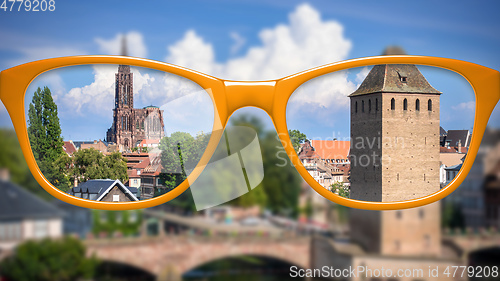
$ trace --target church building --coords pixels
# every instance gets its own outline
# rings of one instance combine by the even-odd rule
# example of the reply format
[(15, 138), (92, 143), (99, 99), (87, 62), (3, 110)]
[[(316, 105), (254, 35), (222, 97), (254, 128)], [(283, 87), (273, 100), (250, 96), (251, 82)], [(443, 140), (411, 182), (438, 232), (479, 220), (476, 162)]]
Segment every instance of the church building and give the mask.
[[(139, 109), (134, 109), (133, 74), (130, 70), (130, 66), (126, 65), (119, 65), (118, 71), (115, 75), (115, 105), (113, 111), (113, 125), (108, 129), (106, 137), (107, 142), (115, 143), (120, 147), (120, 151), (128, 151), (135, 147), (143, 140), (159, 140), (164, 137), (164, 133), (163, 110), (155, 106), (149, 106)], [(126, 54), (125, 46), (121, 54)]]

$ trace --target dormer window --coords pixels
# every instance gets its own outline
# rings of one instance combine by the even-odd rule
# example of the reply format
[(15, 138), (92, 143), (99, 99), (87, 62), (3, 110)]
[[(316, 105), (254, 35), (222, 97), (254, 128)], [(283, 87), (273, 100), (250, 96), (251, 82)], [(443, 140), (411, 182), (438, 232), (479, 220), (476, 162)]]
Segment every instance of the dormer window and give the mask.
[(407, 83), (407, 78), (408, 76), (406, 72), (402, 70), (398, 70), (397, 72), (399, 76), (400, 82), (405, 83)]

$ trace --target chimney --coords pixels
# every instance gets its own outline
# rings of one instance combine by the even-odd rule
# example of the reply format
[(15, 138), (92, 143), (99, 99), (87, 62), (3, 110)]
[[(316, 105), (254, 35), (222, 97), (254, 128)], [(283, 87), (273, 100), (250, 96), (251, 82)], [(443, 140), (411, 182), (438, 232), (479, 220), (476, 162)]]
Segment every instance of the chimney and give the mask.
[(6, 168), (0, 168), (0, 180), (3, 181), (10, 181), (10, 171)]
[(459, 138), (458, 145), (458, 153), (461, 153), (461, 141)]

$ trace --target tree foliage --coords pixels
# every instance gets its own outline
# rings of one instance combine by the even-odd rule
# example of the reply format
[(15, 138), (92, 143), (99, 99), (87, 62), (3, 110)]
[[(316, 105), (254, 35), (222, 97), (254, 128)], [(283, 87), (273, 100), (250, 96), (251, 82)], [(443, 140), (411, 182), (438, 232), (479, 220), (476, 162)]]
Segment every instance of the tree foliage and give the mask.
[(57, 187), (64, 188), (69, 185), (67, 178), (60, 174), (54, 164), (60, 156), (64, 154), (63, 147), (63, 140), (61, 136), (61, 131), (57, 106), (53, 100), (50, 90), (47, 86), (42, 89), (38, 87), (34, 94), (28, 110), (28, 134), (31, 147), (38, 166), (46, 179)]
[(66, 237), (59, 240), (46, 239), (39, 241), (28, 241), (18, 246), (14, 255), (4, 260), (0, 263), (0, 275), (4, 276), (7, 280), (46, 281), (56, 280), (60, 281), (84, 279), (89, 279), (94, 277), (98, 261), (94, 258), (87, 258), (85, 247), (77, 238)]
[[(264, 178), (261, 184), (248, 193), (237, 199), (242, 201), (245, 200), (256, 203), (263, 202), (265, 208), (277, 214), (295, 217), (299, 214), (299, 208), (298, 203), (302, 180), (295, 168), (291, 163), (278, 137), (277, 133), (273, 130), (266, 130), (264, 125), (257, 117), (249, 115), (241, 115), (233, 117), (232, 125), (239, 126), (248, 126), (254, 128), (259, 138), (261, 147), (264, 170)], [(246, 196), (255, 198), (251, 200), (246, 200)], [(261, 196), (259, 192), (263, 193)]]
[(294, 150), (298, 153), (301, 144), (305, 142), (307, 140), (307, 136), (303, 133), (296, 129), (292, 130), (287, 131), (289, 132), (290, 140), (292, 143)]
[(52, 199), (54, 198), (42, 188), (40, 186), (33, 177), (29, 169), (25, 160), (20, 146), (18, 140), (14, 131), (9, 129), (0, 129), (0, 147), (5, 149), (0, 149), (0, 168), (4, 168), (9, 169), (11, 181), (19, 185), (33, 193), (45, 199)]
[(330, 185), (330, 191), (342, 197), (349, 198), (350, 198), (350, 190), (348, 186), (347, 186), (342, 182), (336, 182)]
[(454, 229), (458, 228), (459, 229), (464, 229), (465, 227), (465, 219), (464, 215), (460, 206), (460, 204), (454, 202), (450, 200), (451, 201), (446, 201), (444, 202), (442, 218), (442, 226), (446, 228)]
[[(155, 190), (155, 197), (170, 191), (182, 183), (187, 177), (191, 171), (195, 168), (202, 156), (208, 143), (210, 136), (209, 134), (200, 134), (195, 137), (185, 132), (174, 132), (168, 137), (164, 137), (160, 142), (159, 148), (162, 152), (160, 156), (161, 157), (162, 171), (160, 175), (160, 179), (166, 188), (166, 189)], [(181, 208), (188, 211), (196, 211), (193, 199), (189, 190), (187, 190), (182, 194), (167, 204)]]
[(92, 214), (93, 216), (93, 221), (92, 230), (93, 234), (98, 235), (105, 233), (108, 237), (118, 232), (126, 236), (136, 235), (139, 234), (143, 219), (142, 214), (142, 210), (118, 211), (113, 211), (93, 210)]
[[(60, 176), (64, 176), (66, 178), (66, 182), (71, 183), (76, 179), (79, 183), (94, 179), (118, 179), (123, 183), (128, 180), (126, 160), (119, 152), (115, 152), (109, 155), (105, 155), (93, 148), (79, 150), (73, 153), (72, 157), (70, 157), (64, 153), (56, 160), (54, 169)], [(59, 188), (66, 192), (72, 185), (68, 185), (64, 187), (60, 186)]]

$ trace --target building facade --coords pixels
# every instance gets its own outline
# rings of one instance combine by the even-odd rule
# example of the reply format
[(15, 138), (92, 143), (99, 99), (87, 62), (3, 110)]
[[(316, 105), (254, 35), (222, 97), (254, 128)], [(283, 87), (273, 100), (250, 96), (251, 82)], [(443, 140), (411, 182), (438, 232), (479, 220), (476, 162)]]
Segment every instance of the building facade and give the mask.
[(415, 65), (378, 65), (374, 66), (358, 89), (350, 95), (351, 107), (351, 199), (382, 202), (406, 200), (423, 197), (439, 190), (440, 146), (439, 140), (440, 127), (439, 108), (440, 92), (433, 88)]
[[(351, 103), (351, 177), (350, 198), (358, 200), (384, 202), (408, 200), (425, 196), (440, 190), (439, 174), (440, 162), (440, 123), (439, 112), (440, 92), (431, 86), (415, 65), (393, 65), (375, 65), (358, 89), (350, 95)], [(352, 209), (350, 220), (351, 239), (353, 243), (360, 246), (365, 252), (388, 256), (441, 257), (440, 219), (439, 215), (440, 209), (438, 202), (423, 207), (405, 210), (380, 212)]]
[(130, 66), (126, 65), (120, 65), (118, 71), (115, 75), (115, 106), (113, 110), (113, 123), (110, 129), (108, 129), (106, 137), (108, 142), (116, 143), (120, 147), (120, 151), (129, 151), (132, 147), (136, 147), (141, 141), (146, 139), (153, 140), (160, 140), (164, 135), (163, 111), (155, 106), (148, 106), (141, 109), (134, 109), (133, 74), (130, 70)]

